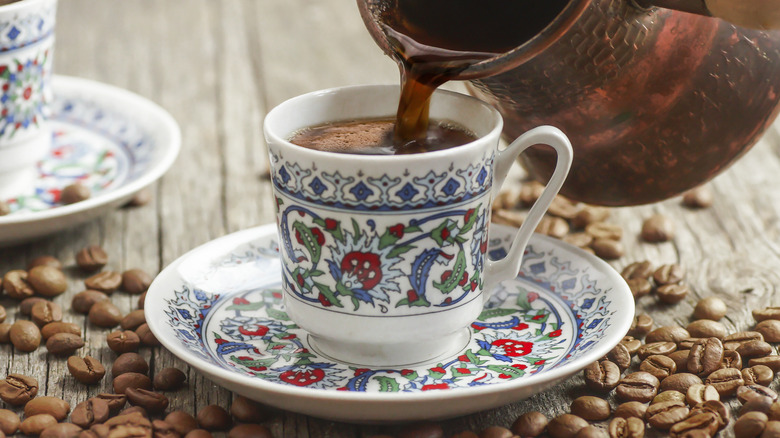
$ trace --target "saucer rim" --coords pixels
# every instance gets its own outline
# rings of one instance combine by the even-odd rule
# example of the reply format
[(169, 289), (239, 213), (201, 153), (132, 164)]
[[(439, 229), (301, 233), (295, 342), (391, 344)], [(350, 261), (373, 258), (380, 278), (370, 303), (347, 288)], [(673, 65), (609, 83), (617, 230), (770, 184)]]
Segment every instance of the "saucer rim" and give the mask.
[[(143, 108), (146, 118), (155, 120), (154, 137), (171, 137), (166, 141), (160, 142), (154, 146), (164, 151), (159, 159), (150, 164), (149, 168), (137, 179), (121, 185), (113, 190), (99, 193), (94, 197), (73, 204), (54, 207), (47, 210), (0, 216), (0, 227), (15, 225), (31, 225), (37, 222), (78, 215), (124, 199), (128, 199), (160, 178), (168, 171), (175, 161), (181, 149), (181, 129), (171, 114), (155, 102), (123, 88), (88, 79), (62, 75), (53, 75), (52, 86), (56, 97), (57, 89), (88, 90), (92, 96), (103, 96), (127, 105), (127, 114), (131, 113), (133, 108)], [(30, 236), (22, 240), (12, 242), (19, 243), (39, 236)], [(73, 223), (63, 228), (77, 224)]]
[[(380, 393), (337, 391), (331, 391), (282, 385), (242, 375), (203, 361), (178, 344), (165, 327), (162, 297), (165, 291), (164, 283), (172, 281), (172, 276), (177, 275), (176, 268), (193, 253), (224, 245), (233, 240), (237, 244), (253, 239), (261, 238), (277, 233), (276, 224), (272, 223), (236, 232), (210, 241), (187, 252), (163, 269), (150, 286), (144, 304), (147, 314), (147, 321), (152, 332), (167, 350), (209, 378), (229, 382), (232, 387), (248, 387), (265, 393), (327, 401), (398, 402), (426, 402), (483, 396), (534, 387), (546, 387), (583, 369), (589, 364), (603, 357), (618, 344), (630, 327), (634, 313), (633, 297), (625, 281), (614, 268), (599, 258), (560, 240), (534, 233), (530, 242), (542, 241), (549, 245), (563, 249), (582, 259), (607, 276), (608, 289), (614, 290), (617, 308), (626, 310), (614, 314), (614, 329), (609, 336), (581, 357), (554, 369), (525, 378), (500, 384), (460, 388), (456, 390), (404, 393)], [(510, 233), (517, 228), (495, 224), (490, 224), (490, 232)]]

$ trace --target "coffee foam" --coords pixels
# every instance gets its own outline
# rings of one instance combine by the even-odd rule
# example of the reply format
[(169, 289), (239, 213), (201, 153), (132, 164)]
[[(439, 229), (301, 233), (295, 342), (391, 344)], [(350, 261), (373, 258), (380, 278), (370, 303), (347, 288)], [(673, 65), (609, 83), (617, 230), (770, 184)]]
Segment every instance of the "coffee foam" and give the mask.
[(365, 148), (375, 148), (380, 145), (392, 146), (392, 140), (394, 124), (394, 120), (369, 120), (325, 125), (305, 129), (294, 134), (289, 141), (303, 147), (329, 152), (342, 153), (365, 153)]

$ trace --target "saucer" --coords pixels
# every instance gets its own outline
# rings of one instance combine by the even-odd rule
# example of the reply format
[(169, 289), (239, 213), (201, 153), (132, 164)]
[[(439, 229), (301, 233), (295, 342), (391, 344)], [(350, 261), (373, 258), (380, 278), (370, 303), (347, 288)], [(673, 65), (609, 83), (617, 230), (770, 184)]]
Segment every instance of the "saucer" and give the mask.
[[(11, 214), (0, 217), (0, 245), (17, 243), (67, 228), (92, 219), (124, 204), (137, 192), (161, 177), (171, 166), (179, 151), (181, 139), (179, 127), (169, 113), (150, 101), (126, 90), (89, 80), (55, 75), (52, 81), (54, 97), (49, 125), (52, 132), (52, 141), (47, 156), (38, 163), (36, 176), (28, 189), (3, 198), (11, 208)], [(66, 185), (79, 182), (91, 188), (92, 196), (85, 201), (63, 206), (59, 201), (61, 191)]]
[[(398, 367), (367, 367), (338, 361), (320, 354), (311, 344), (308, 334), (291, 322), (284, 310), (276, 227), (272, 224), (235, 233), (212, 241), (182, 256), (159, 274), (148, 291), (145, 306), (149, 327), (166, 348), (219, 385), (260, 402), (307, 415), (349, 422), (382, 422), (446, 418), (468, 414), (522, 400), (549, 387), (579, 371), (611, 350), (628, 331), (634, 314), (634, 302), (626, 282), (605, 262), (561, 241), (534, 234), (526, 250), (521, 270), (515, 280), (503, 282), (494, 290), (480, 317), (469, 326), (467, 343), (461, 351), (423, 363)], [(513, 239), (516, 229), (491, 224), (489, 254), (493, 259), (502, 258)]]

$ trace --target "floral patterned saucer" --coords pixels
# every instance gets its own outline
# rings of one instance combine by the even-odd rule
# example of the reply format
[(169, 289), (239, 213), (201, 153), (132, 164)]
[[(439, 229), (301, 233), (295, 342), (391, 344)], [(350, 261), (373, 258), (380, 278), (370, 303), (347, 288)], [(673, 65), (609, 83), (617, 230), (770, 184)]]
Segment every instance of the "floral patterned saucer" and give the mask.
[[(619, 342), (629, 328), (635, 310), (632, 296), (624, 280), (604, 261), (557, 240), (535, 234), (527, 248), (521, 271), (516, 279), (502, 283), (487, 302), (481, 316), (468, 327), (469, 340), (459, 353), (410, 366), (374, 368), (340, 362), (320, 354), (310, 344), (307, 333), (296, 326), (284, 311), (276, 227), (272, 224), (232, 234), (201, 246), (175, 261), (158, 276), (149, 290), (145, 305), (149, 326), (165, 347), (218, 384), (235, 392), (281, 408), (340, 421), (375, 422), (446, 418), (471, 413), (522, 400), (568, 377), (604, 355)], [(513, 228), (491, 225), (488, 254), (501, 259), (514, 236)]]
[[(23, 192), (1, 199), (11, 206), (11, 214), (0, 217), (0, 245), (6, 245), (45, 235), (91, 219), (123, 204), (137, 192), (162, 176), (172, 164), (180, 149), (180, 129), (169, 113), (150, 101), (126, 90), (84, 79), (60, 76), (55, 76), (52, 81), (54, 97), (49, 125), (52, 132), (52, 142), (48, 155), (38, 163), (38, 173), (33, 185)], [(79, 182), (91, 188), (92, 198), (69, 206), (59, 203), (61, 189), (75, 182)]]

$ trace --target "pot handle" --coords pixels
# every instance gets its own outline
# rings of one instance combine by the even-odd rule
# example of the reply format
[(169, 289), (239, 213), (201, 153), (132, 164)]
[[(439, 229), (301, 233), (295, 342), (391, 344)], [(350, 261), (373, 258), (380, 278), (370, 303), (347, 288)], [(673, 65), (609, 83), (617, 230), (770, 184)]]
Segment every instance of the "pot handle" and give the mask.
[(503, 259), (495, 261), (487, 260), (485, 274), (484, 300), (487, 301), (494, 286), (501, 281), (515, 278), (520, 268), (527, 243), (556, 195), (560, 190), (569, 172), (573, 158), (573, 151), (570, 141), (562, 131), (552, 126), (540, 126), (527, 132), (515, 140), (505, 149), (497, 153), (495, 169), (495, 178), (493, 190), (497, 193), (506, 178), (510, 168), (520, 154), (530, 147), (539, 144), (548, 145), (557, 151), (557, 160), (555, 170), (541, 195), (533, 205), (522, 225), (518, 230), (507, 254)]
[(682, 11), (701, 15), (717, 17), (737, 25), (749, 28), (764, 30), (780, 29), (780, 0), (632, 0), (639, 8), (646, 9), (654, 6)]

